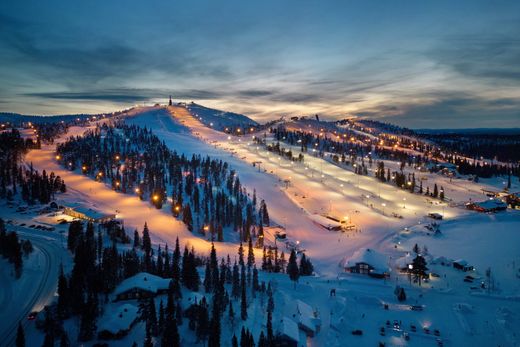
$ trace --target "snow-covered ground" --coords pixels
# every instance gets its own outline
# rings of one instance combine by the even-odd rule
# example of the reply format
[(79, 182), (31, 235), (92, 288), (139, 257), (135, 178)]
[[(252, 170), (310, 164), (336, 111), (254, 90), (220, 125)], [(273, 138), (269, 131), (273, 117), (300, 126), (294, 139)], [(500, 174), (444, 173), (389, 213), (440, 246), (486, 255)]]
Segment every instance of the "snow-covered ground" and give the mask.
[[(285, 227), (289, 240), (299, 242), (313, 261), (318, 277), (302, 278), (295, 290), (286, 275), (261, 274), (261, 279), (274, 279), (277, 284), (276, 307), (273, 321), (276, 329), (282, 317), (294, 315), (294, 299), (300, 299), (319, 312), (322, 320), (321, 332), (306, 342), (310, 346), (377, 345), (378, 340), (390, 345), (431, 346), (438, 345), (432, 331), (439, 328), (444, 345), (517, 346), (520, 340), (517, 332), (520, 325), (520, 279), (517, 274), (520, 263), (520, 234), (520, 211), (508, 211), (492, 215), (476, 213), (380, 183), (373, 177), (359, 176), (326, 160), (306, 154), (304, 164), (292, 163), (252, 143), (251, 135), (238, 137), (222, 133), (204, 125), (183, 107), (156, 108), (136, 108), (125, 122), (148, 127), (172, 149), (185, 154), (205, 154), (227, 161), (238, 173), (242, 184), (251, 192), (256, 189), (258, 198), (266, 200), (272, 221)], [(130, 232), (147, 222), (154, 242), (173, 244), (176, 237), (194, 246), (199, 253), (207, 254), (211, 243), (191, 233), (167, 211), (158, 210), (134, 196), (117, 193), (104, 184), (96, 182), (81, 174), (63, 169), (54, 159), (53, 146), (44, 146), (41, 150), (31, 151), (25, 159), (40, 170), (53, 171), (65, 180), (69, 191), (60, 198), (63, 204), (80, 201), (124, 218), (126, 231)], [(479, 285), (462, 282), (466, 273), (441, 265), (427, 265), (440, 276), (421, 287), (409, 284), (407, 275), (397, 275), (395, 270), (387, 281), (346, 274), (338, 267), (340, 260), (362, 247), (376, 249), (388, 257), (389, 263), (409, 252), (415, 243), (427, 246), (432, 257), (463, 258), (478, 269), (471, 274), (482, 278), (486, 268), (491, 268), (499, 290), (490, 293), (470, 288)], [(502, 179), (492, 179), (478, 184), (461, 179), (450, 180), (441, 175), (415, 172), (426, 178), (429, 185), (437, 184), (444, 187), (447, 197), (458, 203), (472, 199), (484, 199), (481, 188), (488, 186), (500, 187)], [(357, 226), (358, 232), (331, 232), (313, 223), (310, 214), (324, 213), (347, 219)], [(439, 224), (442, 233), (439, 237), (416, 231), (429, 222), (424, 216), (431, 212), (442, 213), (446, 218)], [(219, 256), (236, 253), (236, 244), (219, 242), (216, 246)], [(393, 293), (396, 283), (404, 287), (408, 298), (404, 305), (398, 304)], [(266, 312), (253, 306), (250, 313), (258, 316), (259, 323), (253, 323), (256, 339)], [(136, 337), (137, 326), (119, 345), (129, 345)], [(86, 129), (72, 126), (68, 135), (79, 135)], [(424, 305), (424, 311), (411, 311), (409, 304)], [(385, 328), (385, 337), (378, 334), (388, 319), (393, 327)], [(363, 337), (351, 335), (353, 329), (363, 329)], [(403, 339), (403, 331), (410, 332), (410, 341)], [(396, 163), (385, 161), (385, 167), (393, 168)], [(333, 287), (337, 291), (334, 298), (328, 294)], [(394, 320), (400, 321), (399, 328), (393, 329)], [(417, 333), (411, 332), (410, 324), (417, 326)], [(424, 333), (422, 327), (429, 327), (430, 334)], [(392, 217), (392, 213), (402, 215), (402, 219)], [(383, 309), (383, 303), (389, 303), (389, 310)], [(401, 232), (405, 227), (413, 231)]]
[[(33, 214), (20, 215), (3, 203), (0, 206), (0, 217), (11, 222), (6, 225), (7, 231), (16, 231), (20, 239), (29, 239), (35, 249), (28, 257), (23, 259), (23, 270), (21, 278), (16, 280), (13, 274), (13, 265), (7, 263), (5, 259), (0, 259), (0, 323), (0, 337), (2, 345), (8, 346), (13, 343), (16, 336), (16, 328), (20, 320), (24, 325), (25, 329), (30, 329), (34, 323), (26, 320), (27, 315), (33, 311), (40, 311), (54, 299), (61, 263), (66, 270), (70, 262), (70, 256), (65, 248), (63, 235), (58, 232), (39, 231), (27, 226), (37, 223)], [(25, 227), (19, 224), (26, 224)]]

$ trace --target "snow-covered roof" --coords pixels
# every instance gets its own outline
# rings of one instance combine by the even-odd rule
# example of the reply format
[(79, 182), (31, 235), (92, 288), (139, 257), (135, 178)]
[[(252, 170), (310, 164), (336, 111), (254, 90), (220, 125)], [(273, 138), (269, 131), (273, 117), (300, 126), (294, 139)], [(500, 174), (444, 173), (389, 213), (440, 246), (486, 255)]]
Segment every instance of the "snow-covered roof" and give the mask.
[(287, 317), (283, 317), (279, 330), (279, 334), (287, 337), (298, 343), (299, 341), (299, 330), (297, 324), (291, 319)]
[(480, 202), (475, 202), (474, 204), (484, 209), (485, 209), (506, 208), (507, 206), (508, 205), (501, 200), (499, 199), (490, 199)]
[(455, 260), (454, 263), (456, 263), (460, 265), (461, 266), (467, 266), (468, 264), (468, 262), (462, 259), (457, 259), (459, 260)]
[(100, 219), (105, 217), (109, 217), (116, 216), (113, 214), (107, 214), (100, 211), (84, 205), (80, 203), (74, 203), (66, 206), (66, 208), (69, 208), (75, 211), (83, 214), (86, 216), (95, 220)]
[(373, 267), (375, 271), (385, 272), (388, 271), (388, 264), (387, 257), (380, 253), (372, 249), (368, 248), (361, 248), (356, 251), (351, 258), (345, 257), (341, 263), (342, 267), (346, 268), (355, 266), (359, 263), (364, 263), (368, 264)]
[(299, 318), (299, 323), (301, 324), (308, 329), (315, 331), (316, 329), (314, 313), (314, 311), (312, 307), (300, 300), (296, 300), (298, 316)]
[(318, 224), (328, 228), (341, 227), (341, 223), (328, 218), (318, 214), (311, 214), (310, 217), (314, 222), (318, 223)]
[(138, 307), (128, 303), (126, 303), (122, 305), (111, 304), (106, 306), (104, 314), (99, 321), (98, 326), (98, 331), (107, 331), (113, 334), (117, 334), (120, 330), (128, 330), (137, 317)]
[(160, 290), (165, 290), (169, 288), (170, 280), (159, 277), (146, 272), (142, 272), (133, 276), (122, 281), (120, 285), (115, 289), (114, 294), (117, 295), (125, 292), (131, 289), (136, 288), (156, 293)]

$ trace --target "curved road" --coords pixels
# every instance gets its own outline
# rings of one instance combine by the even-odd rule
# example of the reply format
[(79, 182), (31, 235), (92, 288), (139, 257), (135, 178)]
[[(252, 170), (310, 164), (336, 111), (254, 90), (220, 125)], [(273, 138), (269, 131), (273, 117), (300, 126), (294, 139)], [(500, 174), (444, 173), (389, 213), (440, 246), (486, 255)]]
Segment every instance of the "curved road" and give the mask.
[[(4, 347), (13, 346), (15, 342), (17, 326), (20, 320), (25, 328), (29, 324), (35, 324), (26, 320), (27, 315), (32, 311), (39, 311), (52, 301), (56, 290), (60, 269), (60, 264), (68, 255), (61, 243), (61, 235), (54, 233), (45, 233), (26, 228), (16, 227), (16, 231), (22, 239), (28, 239), (33, 243), (34, 251), (30, 257), (38, 257), (36, 263), (30, 268), (25, 266), (19, 283), (15, 283), (18, 287), (15, 292), (11, 286), (8, 287), (4, 286), (4, 293), (1, 298), (4, 305), (0, 306), (0, 346)], [(5, 270), (0, 272), (0, 276), (5, 276)]]

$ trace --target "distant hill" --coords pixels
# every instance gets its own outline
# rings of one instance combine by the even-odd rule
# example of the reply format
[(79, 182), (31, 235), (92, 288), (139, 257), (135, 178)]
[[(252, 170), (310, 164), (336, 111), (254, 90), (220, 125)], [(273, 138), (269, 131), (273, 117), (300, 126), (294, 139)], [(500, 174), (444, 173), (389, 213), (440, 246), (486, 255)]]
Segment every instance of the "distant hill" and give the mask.
[(468, 128), (464, 129), (414, 129), (415, 132), (421, 134), (455, 134), (478, 135), (520, 135), (520, 128)]
[(70, 115), (43, 116), (41, 115), (25, 115), (14, 113), (6, 113), (2, 112), (0, 115), (0, 122), (5, 123), (19, 124), (25, 122), (40, 123), (59, 122), (64, 121), (66, 122), (74, 120), (78, 118), (83, 119), (90, 117), (91, 115), (86, 114)]

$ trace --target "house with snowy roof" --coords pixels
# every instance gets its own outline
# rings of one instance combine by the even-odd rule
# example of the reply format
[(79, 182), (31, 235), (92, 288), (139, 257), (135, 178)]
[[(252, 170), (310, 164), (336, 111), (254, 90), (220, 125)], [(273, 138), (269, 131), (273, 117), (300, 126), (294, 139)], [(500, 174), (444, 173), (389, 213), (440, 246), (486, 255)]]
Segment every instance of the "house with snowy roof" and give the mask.
[(303, 330), (308, 336), (312, 337), (319, 332), (321, 325), (321, 320), (314, 311), (311, 306), (300, 300), (296, 300), (296, 304), (298, 325), (299, 329)]
[(127, 335), (128, 333), (138, 320), (138, 307), (128, 303), (121, 305), (113, 304), (105, 306), (105, 312), (98, 322), (98, 339), (119, 339)]
[(377, 278), (383, 278), (389, 276), (390, 269), (388, 263), (387, 257), (380, 253), (370, 248), (361, 248), (354, 253), (352, 257), (347, 257), (343, 259), (340, 265), (343, 267), (345, 272), (369, 275), (369, 276)]
[(480, 212), (495, 212), (505, 210), (507, 209), (507, 204), (501, 200), (497, 198), (492, 198), (487, 200), (479, 202), (471, 202), (466, 204), (466, 208)]
[(146, 272), (141, 272), (122, 281), (116, 288), (113, 294), (116, 296), (114, 301), (125, 300), (129, 300), (153, 297), (157, 295), (166, 293), (169, 287), (170, 280), (159, 277)]
[(300, 335), (298, 324), (291, 319), (287, 317), (283, 317), (283, 318), (279, 326), (278, 331), (275, 337), (275, 345), (278, 347), (299, 347)]

